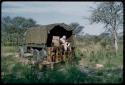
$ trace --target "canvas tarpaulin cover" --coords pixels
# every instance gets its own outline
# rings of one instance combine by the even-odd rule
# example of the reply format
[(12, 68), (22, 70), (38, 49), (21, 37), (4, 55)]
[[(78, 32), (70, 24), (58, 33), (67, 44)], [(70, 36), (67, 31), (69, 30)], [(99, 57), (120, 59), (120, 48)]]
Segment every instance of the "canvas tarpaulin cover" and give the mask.
[(34, 28), (36, 29), (31, 28), (31, 29), (27, 31), (26, 38), (26, 43), (32, 43), (41, 44), (45, 44), (46, 43), (47, 35), (47, 30), (45, 29), (43, 29), (39, 27), (40, 28)]
[[(74, 35), (73, 37), (74, 34), (72, 32), (72, 28), (70, 26), (63, 23), (54, 23), (56, 24), (43, 25), (35, 27), (28, 28), (27, 33), (26, 31), (25, 41), (26, 39), (26, 44), (31, 44), (29, 43), (34, 44), (46, 44), (48, 40), (47, 38), (49, 38), (48, 34), (49, 35), (53, 33), (49, 33), (52, 32), (52, 29), (54, 33), (53, 34), (55, 34), (55, 32), (59, 31), (62, 29), (65, 29), (67, 31), (65, 32), (63, 32), (61, 31), (62, 36), (63, 34), (64, 33), (65, 36), (65, 33), (69, 33), (66, 35), (69, 36), (69, 40), (71, 43), (72, 46), (74, 42), (73, 43), (73, 39)], [(57, 32), (59, 33), (61, 32)], [(52, 35), (54, 36), (56, 35)]]

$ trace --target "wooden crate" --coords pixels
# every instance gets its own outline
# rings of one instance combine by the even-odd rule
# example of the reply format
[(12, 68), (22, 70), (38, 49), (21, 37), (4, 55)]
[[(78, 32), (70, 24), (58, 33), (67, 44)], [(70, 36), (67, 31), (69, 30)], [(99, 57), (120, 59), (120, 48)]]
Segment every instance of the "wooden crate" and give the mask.
[(58, 47), (60, 45), (59, 40), (59, 36), (53, 36), (52, 42), (54, 47), (55, 46)]

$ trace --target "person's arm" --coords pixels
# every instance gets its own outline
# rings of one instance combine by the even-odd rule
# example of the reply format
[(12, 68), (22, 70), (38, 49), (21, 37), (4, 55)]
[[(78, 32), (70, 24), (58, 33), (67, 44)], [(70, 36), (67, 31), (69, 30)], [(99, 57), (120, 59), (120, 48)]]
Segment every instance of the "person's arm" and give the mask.
[(61, 43), (64, 44), (65, 42), (65, 40), (64, 39), (60, 39)]
[(62, 44), (62, 38), (59, 39), (60, 44)]

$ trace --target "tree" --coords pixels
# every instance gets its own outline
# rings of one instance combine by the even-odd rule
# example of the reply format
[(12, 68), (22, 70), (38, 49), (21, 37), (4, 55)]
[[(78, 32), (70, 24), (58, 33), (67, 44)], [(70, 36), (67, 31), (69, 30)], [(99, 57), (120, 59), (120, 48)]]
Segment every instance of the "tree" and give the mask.
[(106, 26), (103, 28), (106, 28), (106, 30), (111, 32), (112, 36), (112, 39), (113, 49), (115, 49), (115, 53), (117, 53), (118, 47), (117, 40), (118, 42), (117, 37), (117, 31), (119, 28), (119, 26), (123, 25), (123, 7), (122, 2), (102, 2), (104, 3), (100, 3), (98, 7), (92, 11), (92, 14), (90, 18), (91, 23), (102, 23)]
[(2, 32), (7, 32), (8, 30), (8, 28), (9, 30), (11, 25), (12, 25), (11, 21), (12, 23), (12, 19), (8, 16), (7, 17), (3, 17), (2, 20), (1, 24), (2, 22)]
[(13, 19), (12, 24), (16, 26), (18, 29), (22, 29), (31, 27), (37, 24), (36, 23), (33, 19), (26, 19), (22, 17), (16, 17), (14, 18)]
[[(20, 39), (20, 43), (22, 41), (24, 33), (25, 32), (27, 28), (29, 28), (33, 26), (36, 26), (36, 22), (32, 19), (27, 19), (23, 17), (18, 17), (10, 18), (8, 15), (7, 17), (3, 17), (2, 20), (2, 41), (3, 43), (6, 42), (10, 41), (8, 42), (12, 41), (15, 42), (15, 37), (18, 44), (19, 41)], [(4, 39), (7, 38), (8, 38), (9, 36), (9, 39)], [(7, 40), (9, 41), (4, 41)]]
[(78, 34), (83, 30), (84, 26), (80, 26), (80, 24), (75, 22), (73, 23), (70, 24), (70, 25), (73, 31), (73, 33)]

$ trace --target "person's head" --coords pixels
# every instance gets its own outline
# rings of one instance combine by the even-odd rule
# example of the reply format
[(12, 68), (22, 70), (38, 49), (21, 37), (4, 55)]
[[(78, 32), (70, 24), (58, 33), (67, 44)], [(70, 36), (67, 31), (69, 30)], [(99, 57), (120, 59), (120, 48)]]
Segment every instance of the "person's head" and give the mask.
[(61, 38), (66, 39), (66, 36), (65, 35)]

